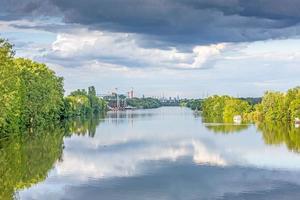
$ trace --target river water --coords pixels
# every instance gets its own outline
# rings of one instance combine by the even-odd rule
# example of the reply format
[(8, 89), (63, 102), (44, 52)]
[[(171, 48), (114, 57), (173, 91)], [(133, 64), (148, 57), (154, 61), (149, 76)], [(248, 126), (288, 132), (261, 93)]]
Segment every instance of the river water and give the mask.
[[(127, 111), (121, 112), (109, 112), (105, 118), (87, 122), (74, 122), (62, 137), (58, 132), (54, 139), (51, 133), (39, 137), (34, 144), (22, 140), (21, 144), (29, 146), (23, 149), (19, 144), (4, 145), (2, 155), (10, 165), (4, 169), (8, 180), (21, 176), (9, 187), (3, 189), (2, 193), (14, 191), (14, 197), (18, 199), (59, 199), (74, 200), (78, 199), (131, 200), (146, 200), (150, 199), (161, 200), (176, 200), (241, 199), (298, 199), (300, 194), (300, 132), (295, 128), (285, 128), (281, 125), (270, 125), (203, 123), (201, 117), (194, 114), (189, 108), (173, 107), (163, 107), (156, 109)], [(20, 155), (23, 168), (19, 166), (16, 171), (21, 175), (15, 175), (11, 165), (17, 165), (18, 161), (12, 161), (10, 156), (18, 156), (14, 148), (20, 148), (25, 151)], [(25, 164), (29, 168), (23, 170)], [(4, 198), (11, 194), (3, 194)]]

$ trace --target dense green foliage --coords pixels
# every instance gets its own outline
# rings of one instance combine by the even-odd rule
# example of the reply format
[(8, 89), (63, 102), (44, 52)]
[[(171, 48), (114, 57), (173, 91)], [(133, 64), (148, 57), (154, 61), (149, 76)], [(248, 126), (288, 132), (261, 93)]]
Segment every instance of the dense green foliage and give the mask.
[(44, 65), (27, 59), (17, 59), (13, 58), (12, 46), (6, 41), (0, 40), (0, 89), (0, 129), (1, 135), (11, 132), (17, 131), (18, 129), (26, 127), (34, 127), (42, 124), (48, 121), (60, 119), (60, 116), (63, 104), (63, 80), (55, 75), (55, 73)]
[(127, 105), (137, 108), (149, 109), (150, 108), (157, 108), (161, 106), (161, 104), (159, 100), (154, 98), (146, 97), (148, 98), (137, 98), (127, 99)]
[(244, 101), (246, 101), (251, 105), (253, 106), (257, 104), (261, 103), (262, 99), (261, 97), (245, 97), (247, 98), (240, 97), (242, 98), (237, 98)]
[(215, 95), (208, 98), (204, 100), (202, 105), (203, 115), (208, 121), (218, 121), (223, 120), (228, 121), (232, 121), (234, 116), (237, 115), (245, 116), (246, 114), (250, 113), (252, 106), (246, 101), (228, 96), (219, 96)]
[(288, 122), (293, 122), (296, 118), (300, 118), (300, 87), (296, 87), (287, 91), (286, 93), (282, 92), (266, 92), (259, 104), (259, 97), (250, 105), (249, 103), (249, 99), (239, 99), (227, 96), (213, 96), (208, 98), (204, 100), (202, 107), (203, 111), (203, 117), (210, 119), (218, 119), (214, 121), (222, 119), (226, 121), (230, 121), (234, 115), (241, 115), (244, 120), (259, 121), (265, 121)]
[(64, 105), (64, 113), (65, 117), (70, 117), (87, 115), (92, 114), (98, 114), (102, 111), (106, 110), (106, 101), (97, 97), (96, 95), (96, 91), (94, 87), (95, 86), (92, 86), (88, 88), (88, 92), (84, 89), (71, 92), (71, 94), (65, 98)]
[(203, 100), (201, 99), (185, 99), (180, 101), (180, 106), (184, 106), (192, 109), (193, 110), (201, 111), (202, 110), (202, 106)]
[(257, 106), (256, 107), (255, 112), (256, 110), (256, 115), (260, 116), (261, 118), (267, 121), (284, 121), (284, 122), (288, 121), (293, 122), (296, 117), (300, 118), (300, 87), (296, 87), (287, 91), (286, 93), (278, 92), (266, 92), (262, 99), (262, 103)]
[(11, 44), (6, 41), (7, 40), (0, 39), (0, 124), (0, 138), (28, 128), (30, 130), (37, 127), (45, 125), (51, 121), (57, 121), (64, 118), (89, 114), (95, 114), (105, 110), (106, 108), (106, 102), (96, 96), (96, 91), (93, 86), (89, 87), (87, 92), (84, 90), (77, 90), (64, 99), (63, 80), (62, 78), (56, 76), (54, 72), (48, 68), (45, 64), (38, 63), (28, 59), (18, 58), (14, 58), (14, 52)]

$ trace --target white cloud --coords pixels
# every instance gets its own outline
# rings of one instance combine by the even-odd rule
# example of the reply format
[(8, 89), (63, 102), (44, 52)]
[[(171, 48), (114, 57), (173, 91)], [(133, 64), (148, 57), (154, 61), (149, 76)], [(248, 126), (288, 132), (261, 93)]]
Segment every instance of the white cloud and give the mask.
[(212, 67), (215, 60), (220, 59), (220, 55), (225, 51), (228, 45), (224, 44), (220, 44), (205, 46), (196, 46), (189, 52), (181, 52), (173, 46), (168, 49), (150, 48), (141, 47), (137, 42), (134, 34), (122, 33), (112, 33), (96, 31), (88, 31), (84, 29), (76, 30), (76, 34), (62, 33), (57, 35), (56, 41), (53, 42), (51, 51), (48, 56), (51, 63), (51, 59), (80, 59), (80, 61), (87, 61), (94, 60), (100, 63), (118, 64), (128, 68), (160, 68), (189, 69), (198, 69)]
[(220, 54), (226, 49), (228, 45), (224, 43), (220, 43), (220, 44), (211, 45), (207, 46), (198, 46), (194, 47), (193, 52), (195, 56), (194, 58), (194, 62), (192, 64), (192, 68), (209, 68), (213, 66), (217, 60), (222, 58)]
[[(0, 21), (1, 37), (8, 38), (15, 46), (18, 56), (28, 57), (38, 61), (46, 63), (60, 75), (65, 78), (65, 88), (67, 93), (78, 88), (85, 88), (90, 85), (94, 85), (101, 91), (108, 91), (116, 87), (126, 89), (134, 87), (140, 95), (153, 96), (163, 95), (170, 96), (192, 97), (196, 98), (203, 97), (203, 94), (224, 94), (244, 96), (261, 96), (265, 90), (279, 90), (284, 91), (291, 87), (299, 85), (300, 39), (273, 40), (248, 43), (223, 43), (204, 46), (197, 46), (181, 49), (173, 47), (167, 48), (154, 47), (148, 48), (140, 46), (145, 43), (143, 36), (132, 34), (95, 31), (85, 29), (79, 26), (74, 26), (62, 29), (46, 30), (37, 25), (46, 23), (36, 20), (32, 21), (20, 20), (7, 22)], [(49, 25), (55, 22), (49, 21)]]

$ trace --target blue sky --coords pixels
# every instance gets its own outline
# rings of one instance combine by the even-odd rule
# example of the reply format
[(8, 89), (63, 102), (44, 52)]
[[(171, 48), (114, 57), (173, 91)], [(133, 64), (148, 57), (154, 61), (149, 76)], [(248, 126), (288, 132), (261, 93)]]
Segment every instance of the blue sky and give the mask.
[(14, 0), (0, 0), (4, 6), (0, 7), (0, 36), (14, 43), (17, 52), (17, 56), (28, 57), (40, 62), (44, 62), (60, 76), (64, 76), (66, 93), (78, 88), (85, 88), (91, 85), (95, 85), (99, 93), (107, 93), (113, 91), (117, 87), (122, 92), (126, 92), (133, 87), (137, 95), (160, 96), (201, 97), (214, 94), (227, 94), (235, 96), (260, 96), (267, 90), (276, 90), (283, 91), (300, 84), (300, 39), (299, 12), (300, 4), (297, 0), (277, 1), (212, 0), (189, 0), (185, 1), (157, 0), (140, 1), (136, 0), (88, 1), (78, 0), (74, 1), (66, 0), (25, 0), (19, 3)]

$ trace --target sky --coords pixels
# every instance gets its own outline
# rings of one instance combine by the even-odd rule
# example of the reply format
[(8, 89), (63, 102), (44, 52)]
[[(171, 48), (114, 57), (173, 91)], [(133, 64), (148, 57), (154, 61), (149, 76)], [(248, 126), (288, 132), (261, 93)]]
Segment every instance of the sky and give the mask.
[(300, 85), (300, 11), (300, 0), (294, 0), (142, 0), (0, 0), (0, 37), (5, 38), (15, 45), (16, 56), (29, 58), (45, 63), (59, 75), (64, 77), (66, 94), (73, 90), (94, 85), (99, 94), (107, 94), (118, 88), (119, 92), (125, 93), (133, 88), (136, 96), (174, 96), (194, 98), (202, 98), (208, 95), (219, 94), (226, 94), (234, 96), (253, 97), (262, 96), (266, 90), (285, 91), (290, 88)]

